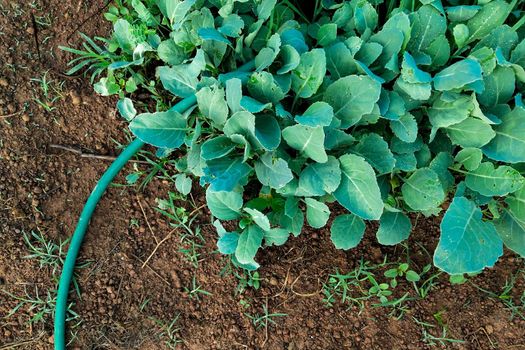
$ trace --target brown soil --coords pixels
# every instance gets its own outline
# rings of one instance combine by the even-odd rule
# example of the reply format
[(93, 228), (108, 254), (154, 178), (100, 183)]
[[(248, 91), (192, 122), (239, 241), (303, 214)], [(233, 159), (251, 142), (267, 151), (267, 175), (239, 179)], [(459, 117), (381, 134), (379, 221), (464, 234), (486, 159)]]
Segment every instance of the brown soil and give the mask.
[[(80, 317), (69, 323), (73, 349), (169, 349), (167, 329), (154, 320), (168, 324), (179, 315), (172, 334), (183, 341), (181, 349), (423, 349), (433, 347), (424, 338), (425, 327), (415, 321), (428, 323), (427, 332), (439, 338), (445, 326), (447, 338), (460, 339), (463, 343), (435, 342), (437, 347), (457, 349), (525, 349), (525, 320), (512, 314), (503, 304), (469, 283), (453, 287), (444, 275), (439, 276), (428, 297), (418, 299), (412, 285), (401, 281), (393, 293), (398, 298), (408, 292), (413, 299), (403, 303), (406, 313), (399, 320), (389, 314), (393, 308), (373, 307), (377, 299), (368, 300), (363, 310), (336, 302), (331, 308), (323, 301), (322, 286), (336, 269), (345, 273), (355, 268), (361, 259), (378, 265), (386, 254), (390, 261), (407, 261), (407, 249), (382, 247), (375, 242), (373, 224), (358, 248), (347, 252), (337, 251), (329, 241), (329, 231), (306, 229), (299, 238), (292, 239), (283, 247), (267, 249), (259, 256), (261, 288), (235, 293), (239, 280), (231, 274), (221, 274), (228, 261), (215, 252), (216, 234), (205, 209), (201, 209), (198, 220), (205, 242), (197, 269), (180, 253), (182, 232), (177, 231), (161, 245), (146, 266), (142, 266), (159, 241), (172, 231), (166, 218), (155, 211), (155, 198), (165, 198), (173, 183), (156, 178), (141, 191), (135, 186), (113, 187), (101, 201), (87, 234), (80, 261), (90, 263), (78, 271), (81, 298), (73, 294), (73, 309)], [(53, 341), (52, 314), (45, 314), (42, 322), (28, 322), (38, 311), (25, 305), (12, 315), (7, 314), (20, 303), (13, 296), (45, 297), (54, 293), (58, 271), (39, 266), (38, 260), (24, 258), (30, 253), (23, 239), (24, 232), (41, 232), (47, 239), (58, 242), (71, 235), (85, 200), (109, 162), (81, 156), (49, 147), (53, 144), (79, 148), (86, 152), (112, 156), (120, 153), (116, 141), (126, 143), (125, 124), (115, 113), (114, 100), (95, 96), (86, 77), (64, 77), (68, 57), (56, 48), (60, 45), (78, 46), (78, 31), (92, 35), (107, 33), (108, 27), (100, 15), (104, 0), (36, 0), (32, 2), (0, 0), (0, 334), (0, 349), (51, 349)], [(511, 276), (517, 276), (516, 284), (510, 293), (523, 312), (519, 299), (525, 289), (523, 262), (507, 252), (496, 267), (473, 279), (473, 284), (499, 294)], [(439, 220), (419, 218), (408, 245), (412, 267), (419, 271), (432, 261), (425, 249), (431, 252), (437, 243)], [(59, 91), (50, 93), (61, 98), (53, 102), (53, 111), (45, 111), (34, 99), (46, 100), (34, 78), (41, 78), (45, 71)], [(275, 324), (256, 329), (248, 315), (261, 314), (266, 306), (270, 313), (284, 313), (288, 316), (273, 318)], [(194, 275), (197, 284), (212, 294), (191, 299), (185, 288), (191, 286)], [(129, 164), (115, 182), (125, 184), (124, 176), (134, 170)], [(202, 194), (196, 190), (193, 195), (199, 207), (202, 203)], [(383, 283), (382, 269), (377, 269), (376, 278)], [(139, 169), (147, 171), (149, 166), (138, 164)]]

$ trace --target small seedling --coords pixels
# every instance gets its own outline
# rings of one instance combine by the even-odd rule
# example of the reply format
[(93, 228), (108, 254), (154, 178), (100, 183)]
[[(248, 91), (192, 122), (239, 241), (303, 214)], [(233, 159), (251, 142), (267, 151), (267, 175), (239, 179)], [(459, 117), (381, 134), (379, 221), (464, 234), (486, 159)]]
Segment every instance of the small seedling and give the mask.
[(513, 295), (513, 292), (515, 292), (515, 287), (516, 283), (519, 278), (525, 279), (525, 269), (521, 269), (513, 274), (511, 274), (510, 278), (506, 280), (505, 284), (500, 292), (494, 292), (483, 288), (479, 286), (471, 281), (469, 281), (474, 287), (481, 291), (485, 293), (491, 298), (496, 300), (500, 302), (507, 308), (511, 311), (511, 320), (517, 317), (522, 318), (520, 319), (525, 320), (525, 291), (522, 291), (522, 293), (517, 295)]
[(176, 327), (180, 317), (179, 313), (174, 319), (169, 322), (165, 322), (152, 317), (150, 317), (160, 329), (158, 336), (160, 339), (164, 339), (165, 345), (170, 349), (176, 349), (179, 343), (180, 344), (184, 342), (179, 337), (180, 328)]
[(191, 286), (189, 287), (184, 287), (184, 291), (187, 293), (189, 298), (192, 299), (200, 300), (200, 296), (202, 295), (209, 296), (213, 294), (201, 288), (201, 286), (197, 284), (196, 280), (196, 276), (193, 276)]
[(258, 271), (253, 271), (255, 272), (249, 271), (243, 271), (239, 273), (238, 270), (233, 272), (235, 277), (239, 280), (236, 290), (237, 294), (241, 294), (248, 288), (252, 288), (256, 290), (260, 289), (261, 279)]
[(245, 313), (245, 314), (252, 322), (256, 329), (260, 329), (263, 328), (267, 329), (270, 324), (277, 325), (273, 318), (281, 317), (285, 317), (288, 315), (284, 313), (270, 313), (268, 309), (268, 305), (267, 304), (263, 304), (263, 313), (261, 314), (252, 315)]
[(407, 281), (412, 282), (417, 282), (421, 279), (419, 274), (414, 271), (409, 269), (409, 263), (402, 263), (396, 267), (388, 270), (384, 272), (384, 276), (391, 279), (390, 282), (390, 286), (394, 288), (398, 285), (397, 277), (404, 277)]
[(39, 105), (47, 112), (51, 112), (55, 109), (54, 104), (63, 97), (63, 93), (62, 95), (64, 81), (57, 83), (55, 81), (48, 78), (48, 71), (45, 71), (41, 78), (32, 78), (31, 81), (37, 82), (42, 92), (43, 98), (38, 98), (36, 97), (32, 99)]
[(437, 336), (433, 335), (430, 330), (438, 327), (428, 322), (421, 321), (414, 317), (412, 317), (417, 324), (421, 326), (422, 337), (421, 340), (425, 343), (431, 346), (441, 346), (446, 347), (451, 344), (458, 343), (464, 343), (464, 340), (455, 339), (448, 336), (448, 332), (447, 327), (441, 325), (441, 335)]

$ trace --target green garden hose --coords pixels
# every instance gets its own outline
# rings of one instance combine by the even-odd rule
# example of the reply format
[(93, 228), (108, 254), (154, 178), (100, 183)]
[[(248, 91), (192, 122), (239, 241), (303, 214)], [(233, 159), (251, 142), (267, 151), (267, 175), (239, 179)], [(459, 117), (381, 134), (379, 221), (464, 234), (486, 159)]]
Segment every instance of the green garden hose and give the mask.
[[(83, 209), (70, 243), (59, 282), (55, 311), (54, 326), (54, 346), (55, 350), (65, 350), (66, 346), (65, 337), (65, 328), (68, 298), (70, 286), (74, 272), (77, 257), (79, 253), (85, 234), (94, 211), (105, 191), (115, 177), (129, 160), (144, 146), (144, 142), (138, 138), (131, 142), (111, 165), (103, 175), (93, 190), (86, 203)], [(196, 96), (192, 95), (182, 100), (170, 109), (182, 113), (183, 113), (195, 105), (197, 101)], [(255, 66), (253, 60), (238, 69), (238, 72), (248, 72), (253, 70)], [(230, 73), (222, 76), (221, 82), (236, 77), (235, 73)]]

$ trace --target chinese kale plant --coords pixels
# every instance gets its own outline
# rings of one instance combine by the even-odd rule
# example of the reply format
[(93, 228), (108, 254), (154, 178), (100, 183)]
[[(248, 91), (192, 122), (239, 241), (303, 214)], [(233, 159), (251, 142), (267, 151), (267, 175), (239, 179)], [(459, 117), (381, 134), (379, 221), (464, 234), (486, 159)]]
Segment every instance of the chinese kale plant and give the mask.
[[(525, 3), (521, 1), (367, 0), (307, 2), (280, 0), (119, 0), (105, 16), (114, 24), (111, 38), (98, 38), (103, 47), (85, 36), (84, 50), (66, 49), (77, 54), (71, 73), (87, 67), (96, 83), (95, 90), (102, 95), (119, 95), (118, 110), (130, 123), (131, 132), (146, 143), (158, 147), (158, 157), (168, 157), (175, 149), (178, 169), (177, 181), (187, 194), (189, 178), (196, 177), (206, 190), (207, 205), (216, 220), (219, 250), (245, 269), (257, 269), (255, 257), (262, 246), (283, 245), (291, 234), (298, 236), (306, 224), (317, 229), (330, 223), (331, 240), (337, 248), (348, 250), (360, 244), (368, 220), (380, 220), (376, 238), (381, 244), (394, 245), (408, 238), (412, 227), (409, 213), (420, 213), (425, 216), (443, 215), (440, 240), (434, 254), (434, 265), (451, 274), (475, 273), (495, 264), (505, 246), (525, 257), (525, 110), (521, 94), (525, 81)], [(180, 99), (196, 95), (197, 107), (181, 114), (170, 109)], [(238, 222), (238, 230), (228, 233), (218, 220)], [(234, 72), (247, 62), (253, 62), (251, 72)]]

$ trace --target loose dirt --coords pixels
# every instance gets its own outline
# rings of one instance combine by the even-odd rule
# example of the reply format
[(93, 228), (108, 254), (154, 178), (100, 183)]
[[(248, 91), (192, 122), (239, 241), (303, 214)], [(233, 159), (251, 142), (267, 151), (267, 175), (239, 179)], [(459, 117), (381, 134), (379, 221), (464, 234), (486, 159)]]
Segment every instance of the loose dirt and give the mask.
[[(378, 245), (374, 239), (375, 226), (371, 224), (360, 247), (347, 252), (337, 251), (330, 242), (328, 229), (308, 229), (282, 247), (266, 249), (259, 255), (261, 287), (237, 293), (239, 280), (228, 271), (228, 260), (215, 253), (216, 234), (206, 208), (200, 208), (195, 226), (200, 226), (204, 240), (197, 268), (180, 252), (182, 230), (173, 230), (168, 220), (155, 210), (157, 198), (165, 198), (175, 185), (156, 177), (142, 191), (136, 186), (127, 186), (124, 176), (136, 170), (129, 164), (115, 182), (124, 186), (113, 186), (102, 200), (92, 220), (80, 258), (85, 267), (79, 269), (77, 277), (80, 294), (72, 293), (73, 310), (79, 316), (69, 323), (69, 335), (73, 349), (168, 349), (180, 338), (180, 349), (424, 349), (432, 347), (458, 349), (525, 349), (525, 321), (479, 288), (499, 294), (512, 276), (518, 276), (509, 297), (524, 311), (519, 299), (525, 289), (524, 262), (507, 252), (494, 269), (485, 272), (463, 285), (451, 285), (444, 275), (437, 277), (435, 286), (424, 299), (418, 298), (412, 284), (400, 280), (393, 297), (399, 298), (408, 293), (409, 299), (399, 308), (376, 307), (377, 297), (366, 301), (363, 309), (338, 302), (328, 307), (321, 289), (335, 270), (346, 273), (358, 267), (361, 260), (380, 265), (386, 255), (389, 261), (406, 261), (409, 254), (412, 268), (418, 271), (431, 262), (430, 255), (437, 243), (439, 219), (412, 218), (416, 229), (405, 247), (390, 248)], [(57, 49), (58, 45), (79, 47), (79, 31), (91, 36), (107, 34), (108, 26), (102, 17), (104, 2), (79, 0), (0, 1), (0, 345), (0, 349), (52, 349), (53, 338), (52, 300), (59, 271), (40, 266), (38, 260), (25, 258), (30, 254), (23, 233), (39, 232), (48, 240), (59, 243), (71, 235), (85, 200), (109, 163), (105, 160), (80, 157), (76, 154), (51, 147), (56, 144), (99, 155), (114, 156), (120, 152), (119, 144), (127, 144), (126, 125), (117, 115), (114, 100), (94, 95), (87, 77), (65, 77), (69, 56)], [(269, 313), (286, 313), (257, 328), (250, 318), (263, 315), (265, 307)], [(15, 297), (27, 297), (42, 299), (44, 304), (31, 309), (27, 303), (9, 315), (20, 302)], [(45, 73), (50, 89), (46, 97), (36, 79), (42, 79)], [(203, 204), (202, 193), (197, 190), (192, 193), (198, 208)], [(156, 244), (173, 232), (144, 266)], [(188, 293), (195, 285), (212, 295)], [(40, 321), (29, 322), (41, 310), (47, 310)], [(381, 268), (374, 271), (379, 282), (385, 282)], [(136, 164), (138, 170), (149, 171), (148, 165)], [(439, 341), (435, 338), (457, 339), (462, 342)], [(352, 296), (361, 296), (359, 289), (354, 288)], [(189, 202), (179, 202), (191, 212)]]

